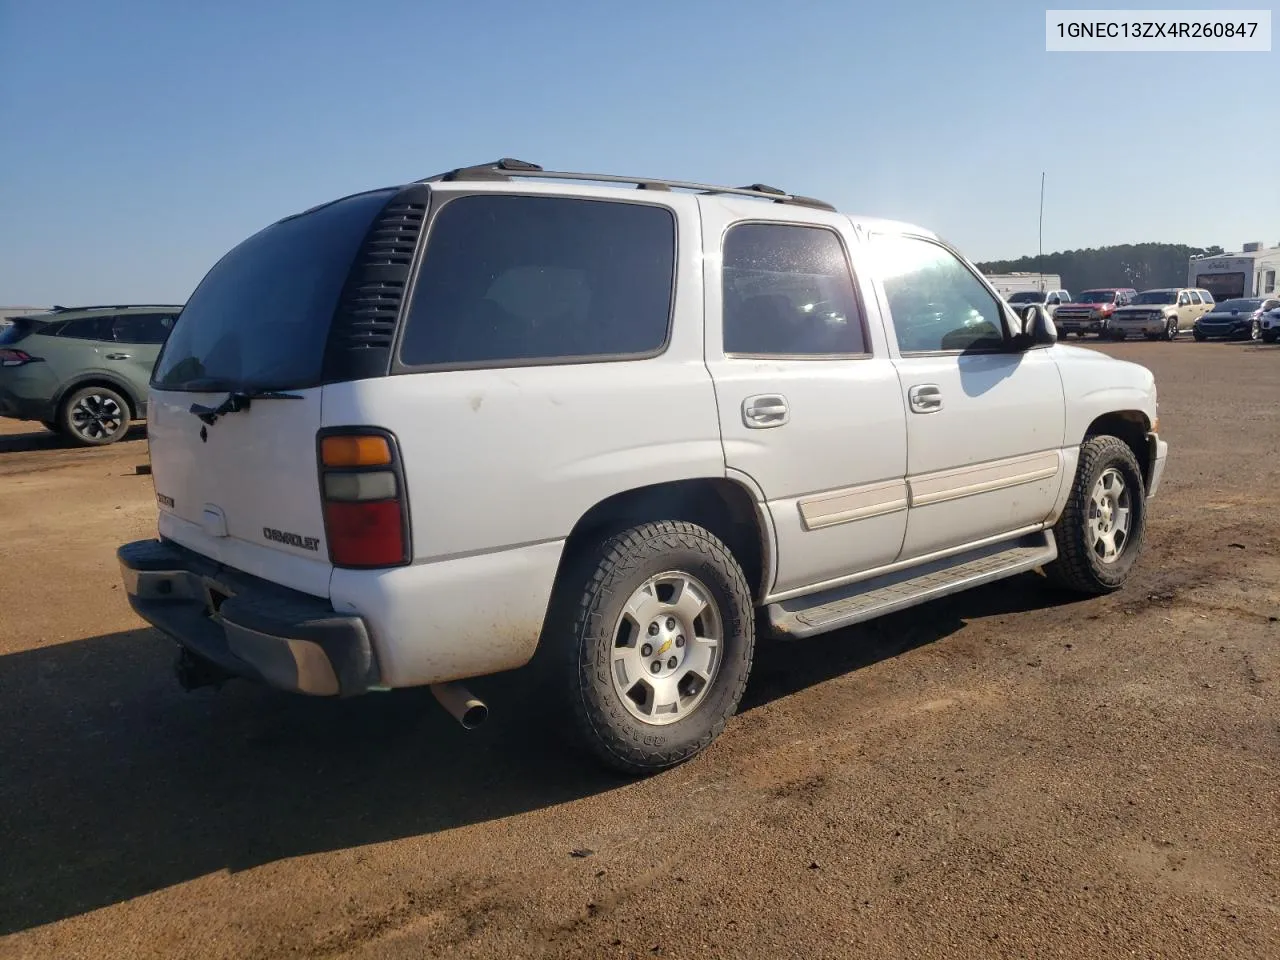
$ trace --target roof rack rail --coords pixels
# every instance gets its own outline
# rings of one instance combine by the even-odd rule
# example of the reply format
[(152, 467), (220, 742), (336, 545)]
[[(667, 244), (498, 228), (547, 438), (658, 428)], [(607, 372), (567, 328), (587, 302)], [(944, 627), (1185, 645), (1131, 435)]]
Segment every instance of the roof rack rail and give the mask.
[(415, 181), (420, 183), (466, 181), (507, 181), (519, 177), (565, 180), (578, 180), (612, 184), (633, 184), (639, 189), (664, 191), (674, 189), (690, 190), (705, 194), (721, 194), (750, 197), (832, 211), (837, 210), (834, 206), (822, 200), (788, 193), (778, 188), (758, 183), (740, 187), (732, 187), (657, 178), (643, 178), (579, 172), (549, 171), (539, 165), (509, 158), (503, 158), (496, 161), (457, 168)]
[(69, 307), (61, 305), (55, 305), (49, 308), (49, 312), (75, 312), (99, 310), (111, 310), (158, 307), (169, 308), (181, 308), (183, 304), (138, 303), (133, 304), (115, 304), (80, 306)]

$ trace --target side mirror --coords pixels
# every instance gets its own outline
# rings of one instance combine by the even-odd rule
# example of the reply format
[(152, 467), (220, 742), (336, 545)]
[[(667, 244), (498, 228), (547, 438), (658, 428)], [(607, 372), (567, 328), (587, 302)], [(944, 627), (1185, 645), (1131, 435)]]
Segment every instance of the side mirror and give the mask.
[(1039, 304), (1030, 304), (1017, 311), (1022, 322), (1022, 331), (1014, 336), (1013, 343), (1015, 349), (1024, 350), (1039, 346), (1047, 346), (1056, 343), (1058, 338), (1055, 325), (1049, 313)]

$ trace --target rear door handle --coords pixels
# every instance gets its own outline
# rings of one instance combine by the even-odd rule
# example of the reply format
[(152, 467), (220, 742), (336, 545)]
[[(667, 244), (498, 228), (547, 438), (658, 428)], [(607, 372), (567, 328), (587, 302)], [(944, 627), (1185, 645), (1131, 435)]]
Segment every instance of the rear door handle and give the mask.
[(105, 355), (108, 360), (126, 360), (131, 358), (131, 355), (126, 353), (110, 353)]
[(911, 387), (908, 393), (909, 404), (913, 412), (920, 413), (930, 413), (942, 409), (943, 403), (940, 388), (933, 384), (922, 384)]
[(755, 395), (744, 399), (742, 407), (742, 414), (745, 425), (750, 428), (765, 428), (785, 425), (789, 419), (789, 410), (785, 397), (778, 395)]

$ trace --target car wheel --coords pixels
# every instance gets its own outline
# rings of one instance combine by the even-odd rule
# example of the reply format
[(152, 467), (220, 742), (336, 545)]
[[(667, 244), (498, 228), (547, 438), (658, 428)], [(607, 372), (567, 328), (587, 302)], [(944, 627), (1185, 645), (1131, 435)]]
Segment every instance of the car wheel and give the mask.
[(121, 439), (129, 429), (131, 418), (127, 401), (115, 390), (101, 386), (89, 386), (73, 392), (63, 404), (60, 418), (61, 432), (76, 443), (87, 446), (99, 446), (113, 443)]
[(1254, 319), (1251, 324), (1249, 334), (1249, 340), (1256, 342), (1261, 339), (1261, 326), (1260, 321)]
[(581, 745), (609, 768), (631, 775), (651, 774), (681, 764), (707, 747), (723, 729), (740, 702), (751, 667), (755, 639), (753, 597), (741, 567), (727, 547), (705, 528), (686, 522), (665, 521), (642, 524), (612, 536), (577, 558), (560, 583), (543, 639), (553, 650), (552, 668), (566, 686), (572, 726)]
[(1205, 334), (1204, 334), (1198, 330), (1193, 330), (1193, 336), (1196, 342), (1203, 342), (1207, 339)]
[(1081, 447), (1077, 469), (1067, 504), (1054, 529), (1059, 552), (1058, 558), (1044, 568), (1048, 579), (1060, 586), (1081, 594), (1098, 595), (1118, 590), (1127, 580), (1140, 551), (1145, 531), (1145, 485), (1137, 459), (1127, 444), (1115, 436), (1099, 436), (1088, 439)]
[(1176, 340), (1179, 332), (1179, 326), (1177, 318), (1171, 318), (1166, 322), (1165, 339), (1171, 342)]

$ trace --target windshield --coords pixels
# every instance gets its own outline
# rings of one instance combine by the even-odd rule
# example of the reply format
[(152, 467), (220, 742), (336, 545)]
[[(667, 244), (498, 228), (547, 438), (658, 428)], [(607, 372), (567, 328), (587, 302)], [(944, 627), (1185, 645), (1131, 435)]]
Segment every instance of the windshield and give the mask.
[(1134, 304), (1175, 304), (1177, 299), (1177, 292), (1169, 290), (1153, 290), (1151, 291), (1145, 291), (1136, 295), (1130, 302)]
[(352, 262), (368, 228), (393, 191), (383, 190), (353, 196), (269, 226), (232, 249), (205, 276), (183, 309), (155, 367), (153, 384), (159, 389), (180, 391), (302, 388), (319, 382), (330, 323)]
[(1007, 302), (1012, 304), (1019, 303), (1044, 303), (1046, 299), (1046, 293), (1037, 291), (1021, 291), (1012, 294), (1007, 298)]
[(1262, 303), (1261, 299), (1231, 299), (1217, 304), (1214, 308), (1215, 312), (1221, 311), (1226, 312), (1255, 311), (1261, 307)]
[(1114, 302), (1115, 296), (1115, 292), (1111, 290), (1092, 290), (1085, 291), (1075, 298), (1075, 301), (1079, 303), (1096, 304), (1102, 304)]

